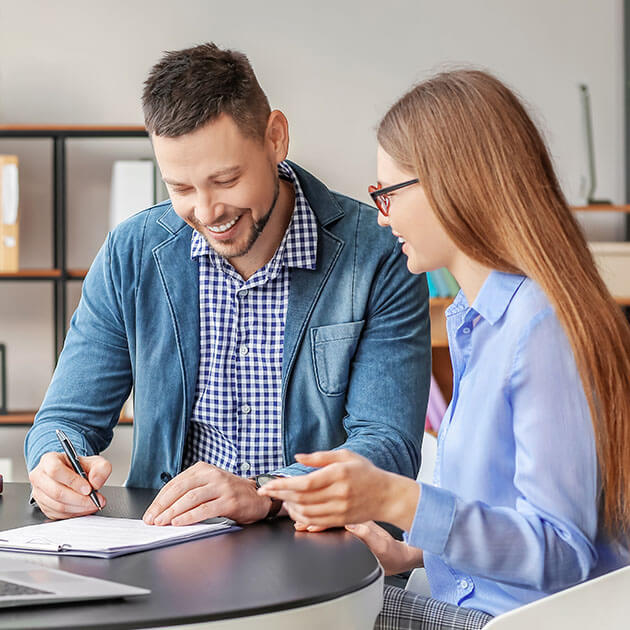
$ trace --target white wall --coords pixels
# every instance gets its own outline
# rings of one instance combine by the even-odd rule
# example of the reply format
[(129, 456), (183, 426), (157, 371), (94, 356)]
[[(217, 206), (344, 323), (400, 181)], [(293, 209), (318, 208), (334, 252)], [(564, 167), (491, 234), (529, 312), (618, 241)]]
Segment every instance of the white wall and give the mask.
[[(292, 136), (291, 157), (316, 173), (333, 188), (366, 200), (366, 186), (374, 180), (374, 126), (390, 104), (412, 83), (432, 71), (454, 63), (474, 63), (492, 70), (524, 95), (544, 128), (570, 202), (580, 203), (580, 181), (586, 171), (578, 82), (587, 82), (591, 90), (599, 184), (596, 195), (624, 202), (622, 0), (468, 0), (364, 2), (359, 0), (306, 2), (282, 0), (228, 2), (204, 0), (111, 0), (104, 2), (29, 0), (0, 0), (0, 123), (141, 124), (140, 96), (144, 77), (163, 50), (180, 48), (211, 40), (246, 51), (273, 106), (282, 109), (290, 120)], [(12, 409), (37, 408), (44, 394), (52, 366), (51, 292), (49, 286), (0, 283), (0, 340), (9, 343), (9, 403)], [(150, 156), (148, 141), (73, 141), (69, 151), (70, 266), (88, 266), (107, 230), (108, 188), (112, 158)], [(22, 162), (22, 267), (51, 265), (50, 149), (44, 141), (1, 141), (0, 152), (19, 152)], [(601, 239), (620, 235), (619, 222), (609, 217), (589, 229)], [(79, 299), (76, 287), (71, 303)]]

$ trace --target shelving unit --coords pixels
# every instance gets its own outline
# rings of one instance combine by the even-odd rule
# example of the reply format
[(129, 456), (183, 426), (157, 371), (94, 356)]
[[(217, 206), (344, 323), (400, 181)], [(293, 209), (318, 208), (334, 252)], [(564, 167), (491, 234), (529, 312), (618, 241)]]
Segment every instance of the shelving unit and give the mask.
[[(35, 416), (37, 412), (35, 409), (31, 411), (26, 411), (16, 412), (0, 415), (0, 427), (5, 426), (28, 426), (32, 425)], [(125, 417), (121, 416), (120, 423), (125, 424), (133, 424), (133, 419), (129, 417)]]
[[(53, 310), (54, 350), (55, 364), (63, 347), (66, 332), (67, 312), (67, 283), (81, 281), (87, 273), (87, 269), (69, 269), (66, 264), (67, 256), (67, 194), (66, 141), (70, 139), (98, 139), (149, 138), (144, 126), (98, 126), (76, 125), (72, 126), (52, 125), (0, 125), (0, 139), (50, 139), (52, 143), (53, 187), (53, 219), (52, 266), (48, 269), (22, 269), (15, 273), (0, 273), (0, 281), (20, 282), (39, 281), (53, 282)], [(34, 412), (19, 412), (0, 416), (0, 424), (19, 425), (31, 424), (34, 416)], [(131, 422), (130, 418), (122, 421)]]

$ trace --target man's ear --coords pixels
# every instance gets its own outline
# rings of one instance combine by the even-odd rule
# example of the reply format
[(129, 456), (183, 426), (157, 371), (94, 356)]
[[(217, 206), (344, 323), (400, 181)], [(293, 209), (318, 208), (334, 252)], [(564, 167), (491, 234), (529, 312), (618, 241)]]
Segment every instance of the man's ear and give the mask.
[(269, 116), (265, 136), (265, 141), (268, 145), (270, 150), (273, 154), (276, 164), (286, 159), (288, 153), (289, 139), (288, 121), (284, 115), (280, 110), (273, 110)]

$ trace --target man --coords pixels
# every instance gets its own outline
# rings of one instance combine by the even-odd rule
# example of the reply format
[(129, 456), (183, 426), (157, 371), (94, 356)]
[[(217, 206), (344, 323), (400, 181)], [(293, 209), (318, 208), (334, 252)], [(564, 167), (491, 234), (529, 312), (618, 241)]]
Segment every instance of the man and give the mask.
[[(276, 515), (280, 506), (257, 494), (254, 477), (263, 473), (298, 474), (306, 469), (293, 462), (295, 453), (342, 446), (364, 455), (380, 467), (413, 477), (417, 473), (429, 382), (430, 348), (426, 282), (409, 275), (397, 241), (377, 227), (376, 211), (330, 190), (299, 166), (286, 161), (289, 141), (287, 118), (271, 109), (245, 55), (208, 44), (165, 54), (147, 78), (143, 98), (145, 121), (171, 200), (139, 213), (109, 234), (85, 280), (82, 295), (47, 395), (26, 438), (26, 455), (35, 500), (51, 519), (94, 512), (89, 485), (100, 490), (111, 471), (111, 464), (98, 453), (108, 446), (124, 400), (134, 387), (134, 440), (128, 486), (163, 487), (145, 515), (146, 523), (184, 525), (222, 514), (244, 524)], [(61, 427), (78, 450), (90, 484), (71, 470), (54, 435)]]

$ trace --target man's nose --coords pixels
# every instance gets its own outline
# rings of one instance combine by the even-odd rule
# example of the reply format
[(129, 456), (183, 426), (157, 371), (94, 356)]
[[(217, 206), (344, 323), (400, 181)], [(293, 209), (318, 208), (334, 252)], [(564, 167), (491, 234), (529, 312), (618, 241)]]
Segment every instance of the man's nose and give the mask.
[(224, 212), (224, 208), (223, 204), (212, 198), (212, 196), (208, 194), (199, 194), (195, 200), (194, 215), (203, 225), (211, 225), (216, 222), (217, 218), (221, 216)]

